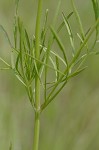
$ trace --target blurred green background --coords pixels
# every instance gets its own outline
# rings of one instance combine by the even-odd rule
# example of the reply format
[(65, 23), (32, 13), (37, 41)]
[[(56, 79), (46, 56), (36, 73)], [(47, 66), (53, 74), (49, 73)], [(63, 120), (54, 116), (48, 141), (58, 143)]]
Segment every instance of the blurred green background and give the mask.
[[(78, 76), (69, 81), (67, 85), (64, 89), (58, 96), (48, 107), (42, 114), (41, 117), (40, 145), (39, 150), (99, 150), (99, 56), (90, 56), (86, 63), (89, 66), (87, 70), (82, 73)], [(33, 122), (34, 117), (32, 108), (25, 93), (25, 89), (17, 79), (13, 75), (12, 71), (0, 71), (0, 150), (8, 150), (10, 144), (11, 142), (13, 146), (13, 150), (32, 150), (33, 136)], [(30, 33), (34, 32), (35, 26), (35, 20), (37, 4), (37, 0), (20, 0), (19, 13), (26, 27)], [(12, 27), (13, 29), (14, 15), (14, 8), (15, 10), (14, 0), (0, 0), (0, 24), (2, 24), (9, 34), (11, 39), (13, 38)], [(90, 0), (85, 1), (81, 0), (75, 0), (75, 1), (83, 23), (85, 32), (90, 25), (94, 23), (94, 15), (92, 7), (92, 4)], [(0, 30), (0, 56), (10, 61), (10, 48), (3, 34)], [(49, 24), (50, 24), (58, 2), (58, 0), (44, 0), (44, 10), (49, 7)], [(59, 23), (61, 19), (61, 11), (68, 15), (72, 10), (71, 4), (69, 0), (62, 0), (62, 4), (60, 10)], [(68, 35), (64, 34), (64, 30), (60, 35), (68, 50), (69, 48), (69, 42)], [(74, 20), (71, 20), (72, 26), (75, 32), (78, 28)], [(98, 43), (95, 50), (99, 50), (99, 45)], [(4, 66), (3, 65), (0, 61), (0, 66)], [(92, 37), (90, 43), (94, 40)]]

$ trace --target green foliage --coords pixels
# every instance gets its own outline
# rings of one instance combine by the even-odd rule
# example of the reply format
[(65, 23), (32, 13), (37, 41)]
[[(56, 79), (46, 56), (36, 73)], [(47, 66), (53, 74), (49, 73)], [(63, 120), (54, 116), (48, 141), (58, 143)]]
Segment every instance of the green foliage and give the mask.
[[(69, 80), (74, 77), (78, 75), (87, 68), (82, 66), (84, 65), (83, 64), (86, 59), (92, 52), (96, 44), (97, 38), (98, 38), (99, 18), (99, 10), (98, 1), (92, 0), (95, 16), (95, 23), (89, 28), (87, 33), (85, 33), (83, 27), (79, 13), (76, 8), (75, 4), (73, 0), (71, 0), (73, 10), (74, 11), (67, 15), (64, 13), (62, 13), (62, 18), (63, 20), (61, 24), (57, 27), (57, 18), (58, 18), (61, 1), (59, 1), (53, 21), (49, 28), (47, 20), (48, 20), (48, 10), (46, 10), (45, 15), (45, 20), (41, 31), (41, 29), (40, 23), (41, 25), (42, 1), (43, 0), (39, 0), (38, 7), (38, 11), (36, 21), (35, 35), (30, 36), (21, 19), (18, 15), (18, 6), (19, 0), (17, 0), (16, 3), (16, 7), (14, 23), (13, 38), (14, 36), (14, 47), (11, 42), (9, 37), (5, 29), (1, 26), (0, 27), (3, 31), (11, 47), (11, 65), (9, 65), (6, 61), (1, 58), (0, 59), (7, 67), (8, 68), (1, 68), (2, 70), (7, 69), (11, 69), (19, 81), (25, 86), (30, 102), (33, 107), (36, 114), (36, 120), (39, 115), (55, 98), (61, 91)], [(72, 51), (70, 51), (71, 59), (71, 60), (68, 59), (67, 50), (60, 37), (59, 38), (59, 33), (63, 28), (64, 26), (68, 32), (68, 36), (70, 40), (70, 45), (72, 49)], [(79, 33), (75, 33), (80, 37), (79, 48), (78, 49), (75, 45), (75, 40), (69, 19), (74, 15), (76, 17), (78, 28), (79, 26)], [(88, 42), (90, 38), (95, 31), (96, 33), (96, 38), (94, 43), (92, 47), (90, 49), (88, 43)], [(40, 91), (41, 87), (43, 90), (43, 101), (41, 105), (40, 101)], [(59, 48), (59, 52), (53, 48), (53, 45), (55, 41), (56, 43)], [(50, 72), (54, 74), (51, 81), (50, 81), (48, 73)], [(36, 146), (35, 150), (38, 149)], [(65, 33), (65, 28), (64, 31)]]
[[(99, 18), (99, 4), (97, 0), (92, 0), (93, 7), (95, 16), (95, 17), (96, 22)], [(99, 24), (96, 28), (96, 35), (94, 43), (92, 47), (92, 49), (93, 49), (98, 39), (99, 29)]]
[[(72, 0), (73, 12), (72, 12), (66, 17), (64, 13), (62, 13), (63, 21), (59, 26), (57, 30), (55, 31), (54, 27), (56, 26), (57, 18), (61, 1), (60, 0), (55, 14), (55, 16), (53, 22), (49, 29), (47, 25), (48, 15), (48, 8), (46, 11), (44, 24), (40, 35), (31, 37), (29, 35), (20, 18), (17, 13), (17, 8), (15, 17), (14, 30), (13, 32), (14, 36), (14, 45), (13, 47), (8, 35), (4, 28), (1, 25), (1, 28), (7, 38), (10, 45), (12, 49), (12, 60), (11, 59), (12, 64), (10, 65), (4, 61), (1, 57), (0, 60), (2, 61), (7, 65), (9, 69), (12, 69), (15, 75), (19, 80), (26, 88), (31, 103), (34, 108), (35, 108), (35, 87), (34, 83), (36, 76), (38, 76), (40, 83), (44, 90), (44, 92), (46, 96), (44, 96), (44, 102), (41, 107), (41, 112), (53, 99), (54, 98), (55, 98), (57, 94), (55, 93), (59, 93), (70, 78), (76, 76), (86, 68), (81, 68), (82, 65), (85, 60), (83, 56), (87, 56), (91, 53), (90, 50), (85, 52), (85, 54), (81, 54), (84, 48), (88, 49), (88, 43), (87, 43), (89, 39), (95, 30), (96, 30), (96, 36), (98, 36), (99, 17), (98, 13), (99, 11), (98, 6), (98, 2), (93, 0), (92, 1), (95, 15), (96, 23), (92, 26), (87, 34), (85, 34), (82, 25), (80, 17), (73, 0)], [(65, 24), (66, 29), (67, 29), (72, 49), (72, 53), (71, 53), (73, 57), (69, 63), (68, 58), (68, 57), (66, 53), (66, 49), (61, 40), (58, 34), (64, 26)], [(74, 14), (76, 16), (78, 24), (80, 31), (79, 36), (82, 40), (78, 49), (75, 47), (74, 38), (70, 23), (69, 22), (69, 18)], [(52, 81), (47, 81), (48, 79), (48, 70), (50, 70), (51, 69), (55, 74), (55, 79)], [(52, 46), (53, 46), (54, 41), (56, 41), (61, 53), (62, 53), (62, 56), (59, 56), (57, 52), (53, 50)], [(49, 34), (48, 45), (46, 45), (46, 39), (48, 31), (49, 30)], [(38, 42), (36, 42), (36, 38), (37, 38), (38, 41), (38, 36), (40, 36), (39, 42), (39, 46), (38, 47)], [(36, 57), (37, 53), (38, 53), (36, 49), (40, 49), (39, 56)], [(64, 66), (65, 68), (63, 71), (61, 67), (61, 62)], [(46, 79), (42, 80), (42, 78), (44, 75)], [(18, 2), (20, 1), (17, 1), (16, 6), (17, 7), (18, 7)], [(79, 64), (80, 61), (80, 65), (79, 67), (75, 64)], [(75, 67), (76, 66), (79, 68), (74, 69)], [(50, 88), (50, 94), (48, 91)], [(16, 55), (15, 57), (13, 56)], [(58, 88), (59, 85), (59, 90)]]

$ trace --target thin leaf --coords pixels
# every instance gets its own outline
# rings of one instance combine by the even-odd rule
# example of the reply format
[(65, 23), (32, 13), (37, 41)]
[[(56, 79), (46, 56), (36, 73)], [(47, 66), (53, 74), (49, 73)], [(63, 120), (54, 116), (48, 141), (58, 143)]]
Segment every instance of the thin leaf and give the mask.
[(95, 16), (96, 21), (99, 17), (99, 4), (97, 0), (92, 0), (93, 7), (95, 15)]
[(52, 25), (54, 28), (57, 21), (57, 18), (58, 16), (61, 3), (62, 0), (59, 0), (58, 4), (57, 5), (56, 12), (54, 18), (54, 20)]
[(17, 56), (15, 66), (15, 67), (18, 71), (18, 69), (20, 58), (20, 52)]
[[(55, 69), (59, 70), (59, 60), (57, 56), (55, 57), (56, 59), (56, 66), (57, 68)], [(57, 72), (56, 77), (57, 77), (56, 80), (57, 82), (59, 79), (59, 72)]]
[(89, 54), (85, 54), (83, 55), (78, 59), (74, 65), (75, 66), (80, 63), (83, 62), (88, 55)]
[[(65, 24), (64, 21), (60, 24), (60, 25), (57, 30), (57, 33), (59, 33)], [(65, 18), (69, 19), (73, 14), (73, 12), (72, 12)]]
[(82, 24), (79, 14), (74, 3), (74, 0), (71, 0), (73, 8), (74, 13), (76, 17), (77, 21), (79, 25), (79, 27), (83, 41), (85, 38), (85, 36)]
[(6, 65), (10, 68), (12, 67), (5, 61), (5, 60), (0, 57), (0, 60)]
[(25, 34), (27, 45), (30, 51), (30, 42), (28, 34), (25, 28)]
[[(95, 30), (96, 28), (99, 24), (99, 18), (91, 28), (85, 39), (78, 50), (77, 51), (76, 55), (75, 56), (71, 62), (69, 66), (69, 67), (72, 66), (75, 61), (76, 61), (80, 54), (82, 50), (91, 36)], [(64, 71), (67, 72), (67, 69)]]
[(37, 61), (43, 65), (47, 66), (46, 67), (51, 69), (55, 71), (59, 71), (58, 72), (63, 75), (66, 75), (59, 70), (56, 70), (51, 66), (43, 62), (38, 59), (27, 53), (24, 53), (29, 56), (36, 61)]
[(12, 49), (13, 47), (13, 46), (8, 35), (8, 34), (2, 25), (0, 25), (0, 28), (3, 32), (8, 41), (9, 44)]
[(54, 29), (51, 27), (51, 31), (54, 36), (56, 40), (58, 45), (59, 45), (61, 52), (62, 50), (63, 56), (67, 65), (68, 67), (67, 55), (66, 57), (64, 45), (62, 43), (60, 39)]
[(0, 70), (10, 70), (12, 68), (0, 68)]
[(69, 77), (65, 79), (63, 84), (62, 85), (59, 89), (60, 90), (56, 90), (58, 91), (52, 96), (51, 97), (52, 93), (49, 95), (45, 103), (42, 104), (41, 108), (41, 112), (50, 104), (53, 99), (55, 99), (55, 98), (60, 92), (64, 87), (66, 84), (68, 79), (72, 77), (76, 76), (86, 69), (88, 67), (85, 67), (81, 69), (69, 76), (67, 76)]
[[(85, 36), (84, 30), (83, 27), (82, 22), (79, 15), (78, 10), (77, 10), (75, 5), (74, 0), (71, 0), (74, 13), (76, 17), (79, 27), (81, 34), (82, 39), (84, 42)], [(88, 52), (89, 47), (88, 49), (88, 44), (86, 42), (86, 45), (85, 45), (87, 49)]]
[[(86, 44), (86, 43), (89, 39), (92, 34), (95, 30), (96, 26), (99, 25), (99, 19), (98, 19), (95, 24), (91, 27), (90, 31), (86, 37), (84, 41), (81, 45), (77, 52), (77, 53), (69, 65), (68, 68), (65, 69), (64, 74), (66, 75), (67, 74), (68, 76), (68, 71), (69, 69), (75, 62), (79, 56), (83, 48)], [(56, 89), (58, 85), (59, 85), (62, 80), (63, 82), (63, 77), (65, 76), (61, 75), (60, 80), (59, 78), (58, 82), (55, 83), (54, 87), (50, 93), (47, 99), (51, 98), (50, 97)]]
[(69, 23), (65, 15), (63, 14), (65, 13), (62, 13), (63, 19), (66, 27), (69, 35), (70, 41), (72, 48), (72, 55), (74, 56), (75, 55), (75, 51), (74, 40), (73, 34)]
[(18, 8), (19, 2), (21, 0), (15, 0), (16, 10), (15, 9), (16, 12), (16, 16), (18, 12)]
[(12, 49), (11, 54), (11, 65), (12, 69), (15, 69), (14, 57), (14, 53)]
[(18, 74), (15, 74), (15, 75), (20, 82), (26, 87), (27, 87), (27, 86), (23, 80), (22, 80)]
[(24, 49), (25, 51), (24, 46), (25, 34), (25, 30), (23, 24), (23, 23), (18, 16), (18, 26), (19, 34), (20, 38), (19, 36), (20, 44), (20, 48), (19, 46), (20, 50), (20, 58), (19, 56), (20, 60), (20, 65), (23, 76), (25, 80), (27, 80), (26, 75), (24, 71), (25, 71), (24, 68)]
[[(50, 56), (50, 60), (55, 70), (58, 70), (59, 70), (56, 65), (52, 58)], [(56, 75), (56, 79), (55, 82), (57, 79), (57, 73), (60, 73), (56, 71), (55, 71)]]
[(78, 75), (82, 72), (87, 68), (87, 66), (85, 67), (81, 69), (80, 69), (72, 74), (68, 76), (68, 79), (74, 77)]
[(41, 35), (41, 39), (43, 44), (41, 45), (44, 45), (45, 38), (46, 34), (46, 30), (48, 29), (46, 29), (48, 17), (48, 9), (46, 9), (45, 18), (44, 24), (43, 27)]
[(83, 39), (82, 38), (79, 34), (78, 32), (77, 35), (81, 42), (83, 43)]
[[(40, 62), (35, 60), (37, 59), (34, 59), (34, 63), (35, 71), (35, 75), (37, 75), (43, 88), (44, 88), (43, 83), (40, 77), (40, 70), (38, 65), (37, 67), (37, 63)], [(31, 58), (33, 58), (32, 56)], [(38, 58), (38, 60), (39, 60), (39, 59)]]
[[(66, 66), (68, 65), (66, 63), (63, 58), (62, 60), (62, 57), (61, 57), (55, 52), (51, 50), (50, 53), (54, 55), (56, 57)], [(43, 47), (44, 52), (46, 52), (47, 48), (45, 47)], [(41, 45), (41, 47), (42, 47), (42, 46)]]
[[(95, 16), (95, 17), (96, 22), (98, 18), (99, 20), (99, 4), (97, 0), (92, 0), (93, 7)], [(96, 36), (93, 44), (91, 50), (93, 50), (97, 41), (99, 30), (99, 26), (97, 26), (96, 29)]]
[[(50, 35), (47, 48), (46, 55), (46, 62), (44, 63), (48, 64), (49, 60), (50, 51), (53, 43), (54, 37), (51, 35)], [(56, 11), (53, 21), (53, 23), (52, 24), (54, 28), (56, 26), (57, 18), (58, 16), (61, 3), (61, 0), (59, 0)], [(47, 77), (48, 69), (49, 68), (45, 67), (45, 90), (46, 88), (46, 81)], [(45, 100), (46, 98), (46, 92), (45, 94)]]
[(58, 91), (51, 97), (51, 94), (47, 99), (41, 106), (41, 113), (52, 101), (52, 100), (56, 99), (55, 98), (60, 92), (64, 87), (66, 85), (67, 81), (68, 80), (66, 80), (59, 89), (60, 90), (56, 90)]
[(14, 43), (16, 49), (17, 47), (17, 34), (18, 36), (17, 26), (15, 24), (14, 29)]

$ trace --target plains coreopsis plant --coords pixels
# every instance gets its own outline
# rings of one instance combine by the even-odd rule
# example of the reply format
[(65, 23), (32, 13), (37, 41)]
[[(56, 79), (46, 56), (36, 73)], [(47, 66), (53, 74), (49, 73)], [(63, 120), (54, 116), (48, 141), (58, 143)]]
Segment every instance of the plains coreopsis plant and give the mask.
[[(41, 26), (41, 21), (43, 17), (42, 14), (42, 9), (44, 0), (37, 0), (38, 7), (36, 19), (35, 32), (31, 38), (28, 33), (19, 15), (18, 14), (18, 10), (19, 0), (16, 0), (16, 7), (14, 21), (14, 31), (13, 29), (14, 45), (10, 40), (9, 36), (1, 24), (0, 27), (6, 36), (11, 47), (11, 64), (7, 63), (4, 59), (0, 57), (0, 59), (6, 66), (6, 68), (1, 68), (2, 71), (8, 69), (13, 70), (13, 73), (22, 84), (25, 88), (29, 99), (34, 111), (35, 115), (34, 127), (33, 148), (32, 150), (39, 150), (39, 140), (40, 120), (40, 116), (43, 111), (56, 97), (61, 91), (70, 79), (76, 76), (87, 68), (82, 66), (89, 55), (98, 54), (98, 52), (94, 51), (94, 46), (98, 43), (99, 25), (99, 9), (98, 0), (91, 0), (91, 4), (93, 5), (93, 11), (95, 15), (95, 21), (88, 29), (85, 33), (80, 16), (78, 11), (76, 8), (74, 0), (71, 0), (72, 9), (70, 14), (65, 14), (63, 11), (61, 16), (63, 21), (59, 24), (57, 24), (57, 20), (59, 13), (59, 9), (61, 4), (61, 0), (59, 0), (54, 17), (53, 22), (49, 27), (47, 20), (48, 20), (48, 8), (46, 11), (45, 16), (45, 20), (43, 26)], [(71, 61), (68, 57), (66, 48), (59, 36), (59, 32), (64, 28), (64, 32), (68, 33), (68, 37), (70, 41), (71, 51), (70, 49)], [(68, 20), (72, 17), (75, 17), (76, 19), (79, 30), (79, 33), (76, 33), (76, 38), (78, 39), (79, 47), (76, 47), (75, 41), (74, 34), (72, 30), (70, 21)], [(95, 33), (95, 37), (91, 47), (88, 43), (89, 40), (93, 33)], [(54, 41), (60, 49), (61, 56), (58, 54), (57, 49), (53, 48)], [(43, 101), (41, 101), (41, 89), (43, 89)], [(48, 75), (50, 71), (53, 75), (50, 80)], [(13, 149), (11, 145), (9, 150)]]

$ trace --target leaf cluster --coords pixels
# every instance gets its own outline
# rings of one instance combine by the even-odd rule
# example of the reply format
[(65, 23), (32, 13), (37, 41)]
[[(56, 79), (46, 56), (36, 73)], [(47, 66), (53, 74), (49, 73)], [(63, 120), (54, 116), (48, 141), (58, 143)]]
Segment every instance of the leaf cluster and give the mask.
[[(86, 66), (83, 67), (83, 64), (88, 56), (91, 54), (97, 53), (93, 51), (98, 39), (99, 29), (99, 8), (98, 1), (96, 0), (92, 0), (93, 8), (95, 16), (95, 22), (85, 33), (79, 13), (75, 5), (74, 0), (71, 0), (72, 8), (73, 8), (72, 12), (67, 15), (64, 13), (62, 13), (62, 20), (61, 24), (57, 26), (57, 18), (58, 18), (61, 1), (59, 1), (52, 25), (51, 24), (49, 28), (47, 21), (48, 19), (48, 8), (46, 11), (45, 15), (45, 19), (41, 32), (41, 38), (39, 48), (40, 46), (40, 58), (36, 58), (36, 50), (35, 35), (30, 36), (25, 28), (23, 23), (18, 15), (18, 2), (20, 1), (16, 1), (16, 10), (14, 22), (14, 31), (13, 29), (14, 44), (11, 43), (8, 35), (4, 28), (0, 26), (4, 33), (11, 47), (11, 65), (1, 58), (0, 59), (7, 67), (8, 68), (0, 68), (3, 69), (11, 69), (20, 82), (25, 86), (29, 99), (35, 111), (35, 79), (37, 75), (39, 78), (43, 92), (43, 100), (40, 108), (40, 112), (42, 112), (48, 105), (60, 92), (64, 87), (68, 81), (70, 79), (76, 76), (86, 69)], [(71, 55), (71, 60), (69, 60), (67, 54), (67, 50), (60, 37), (59, 34), (64, 27), (64, 33), (66, 28), (66, 33), (68, 33), (68, 37), (70, 41), (71, 49), (70, 53)], [(69, 19), (74, 16), (76, 19), (79, 29), (79, 33), (76, 33), (78, 38), (79, 48), (76, 47), (74, 35)], [(95, 30), (96, 34), (95, 40), (92, 46), (90, 47), (88, 43), (89, 39)], [(56, 43), (59, 48), (60, 52), (56, 51), (58, 50), (52, 47), (55, 41)], [(52, 72), (53, 76), (51, 82), (49, 79), (49, 72)], [(58, 54), (61, 53), (61, 55)]]

